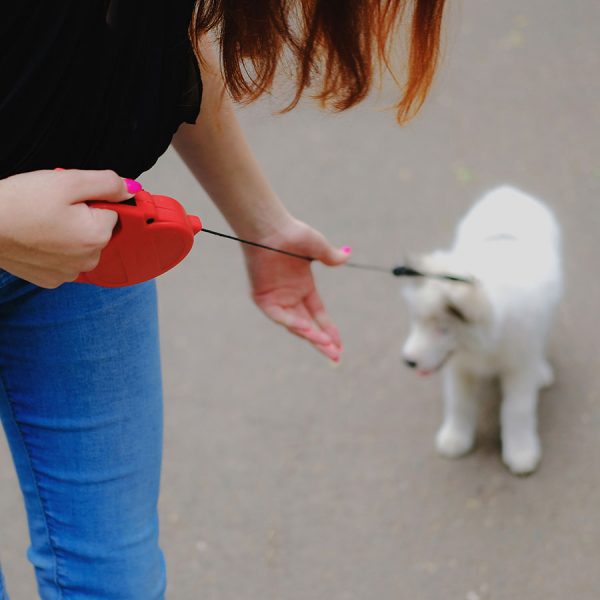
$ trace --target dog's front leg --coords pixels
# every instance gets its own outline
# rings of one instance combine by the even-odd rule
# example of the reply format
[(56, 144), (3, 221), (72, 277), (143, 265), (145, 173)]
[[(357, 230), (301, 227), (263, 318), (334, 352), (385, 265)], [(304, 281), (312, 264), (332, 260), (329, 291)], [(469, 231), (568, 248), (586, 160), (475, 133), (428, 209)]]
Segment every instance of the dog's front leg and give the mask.
[(436, 445), (438, 452), (444, 456), (453, 458), (461, 456), (469, 452), (473, 447), (475, 439), (478, 411), (477, 383), (474, 377), (448, 365), (444, 372), (444, 421), (437, 434)]
[(502, 377), (501, 381), (503, 396), (501, 408), (501, 428), (503, 460), (514, 474), (527, 474), (533, 472), (539, 464), (542, 454), (541, 446), (537, 430), (538, 379), (536, 370), (532, 368), (519, 371)]

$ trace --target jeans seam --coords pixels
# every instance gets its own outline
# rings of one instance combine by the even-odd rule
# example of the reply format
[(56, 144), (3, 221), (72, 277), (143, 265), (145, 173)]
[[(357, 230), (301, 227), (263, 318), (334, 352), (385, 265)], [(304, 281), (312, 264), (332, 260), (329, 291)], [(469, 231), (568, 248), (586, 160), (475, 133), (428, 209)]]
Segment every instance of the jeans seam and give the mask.
[(32, 475), (35, 486), (37, 500), (42, 514), (45, 527), (48, 544), (54, 558), (53, 581), (59, 593), (59, 600), (64, 599), (63, 588), (59, 582), (58, 565), (58, 552), (53, 540), (51, 532), (51, 528), (48, 522), (47, 511), (39, 486), (38, 476), (33, 466), (32, 460), (22, 431), (16, 418), (13, 406), (8, 390), (1, 372), (0, 373), (0, 383), (4, 389), (10, 413), (10, 417), (20, 438), (21, 442), (26, 454), (28, 466)]

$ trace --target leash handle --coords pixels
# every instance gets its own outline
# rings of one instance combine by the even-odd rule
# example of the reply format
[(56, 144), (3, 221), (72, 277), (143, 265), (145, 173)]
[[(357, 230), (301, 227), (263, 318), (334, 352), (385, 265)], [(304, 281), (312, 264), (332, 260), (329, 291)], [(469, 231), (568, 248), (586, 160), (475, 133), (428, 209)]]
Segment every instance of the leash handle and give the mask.
[(118, 221), (115, 227), (110, 241), (102, 251), (99, 263), (92, 271), (81, 273), (75, 282), (93, 284), (104, 287), (121, 287), (144, 282), (159, 276), (174, 267), (186, 257), (193, 245), (194, 235), (203, 228), (199, 217), (187, 214), (181, 204), (174, 199), (166, 196), (154, 195), (142, 190), (132, 198), (122, 202), (90, 201), (86, 203), (91, 207), (115, 211), (118, 215)]

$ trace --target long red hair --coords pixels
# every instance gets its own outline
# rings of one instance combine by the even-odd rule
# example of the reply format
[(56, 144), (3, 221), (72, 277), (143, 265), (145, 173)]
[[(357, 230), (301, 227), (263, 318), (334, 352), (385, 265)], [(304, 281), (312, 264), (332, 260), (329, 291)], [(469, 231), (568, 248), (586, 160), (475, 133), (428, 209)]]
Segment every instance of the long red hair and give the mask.
[[(200, 35), (211, 30), (215, 31), (220, 45), (222, 68), (227, 87), (234, 100), (251, 102), (270, 89), (280, 68), (286, 66), (295, 84), (294, 95), (286, 110), (293, 109), (308, 88), (312, 88), (314, 97), (325, 107), (340, 111), (351, 107), (363, 100), (383, 72), (390, 71), (401, 88), (401, 96), (396, 106), (398, 121), (404, 124), (422, 107), (438, 63), (441, 24), (445, 0), (199, 0), (189, 29), (194, 43)], [(400, 38), (399, 30), (406, 21), (410, 23), (405, 62), (405, 77), (399, 79), (393, 72), (391, 56), (394, 38)]]

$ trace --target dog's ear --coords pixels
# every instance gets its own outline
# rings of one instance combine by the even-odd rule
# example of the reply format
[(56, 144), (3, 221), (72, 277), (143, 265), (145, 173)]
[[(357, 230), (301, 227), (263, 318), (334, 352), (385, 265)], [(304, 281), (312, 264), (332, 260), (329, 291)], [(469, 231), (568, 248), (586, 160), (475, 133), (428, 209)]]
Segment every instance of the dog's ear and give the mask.
[(489, 309), (489, 303), (483, 290), (477, 282), (469, 284), (456, 282), (448, 285), (446, 296), (446, 309), (448, 313), (458, 320), (464, 323), (475, 323), (484, 320), (488, 313)]

